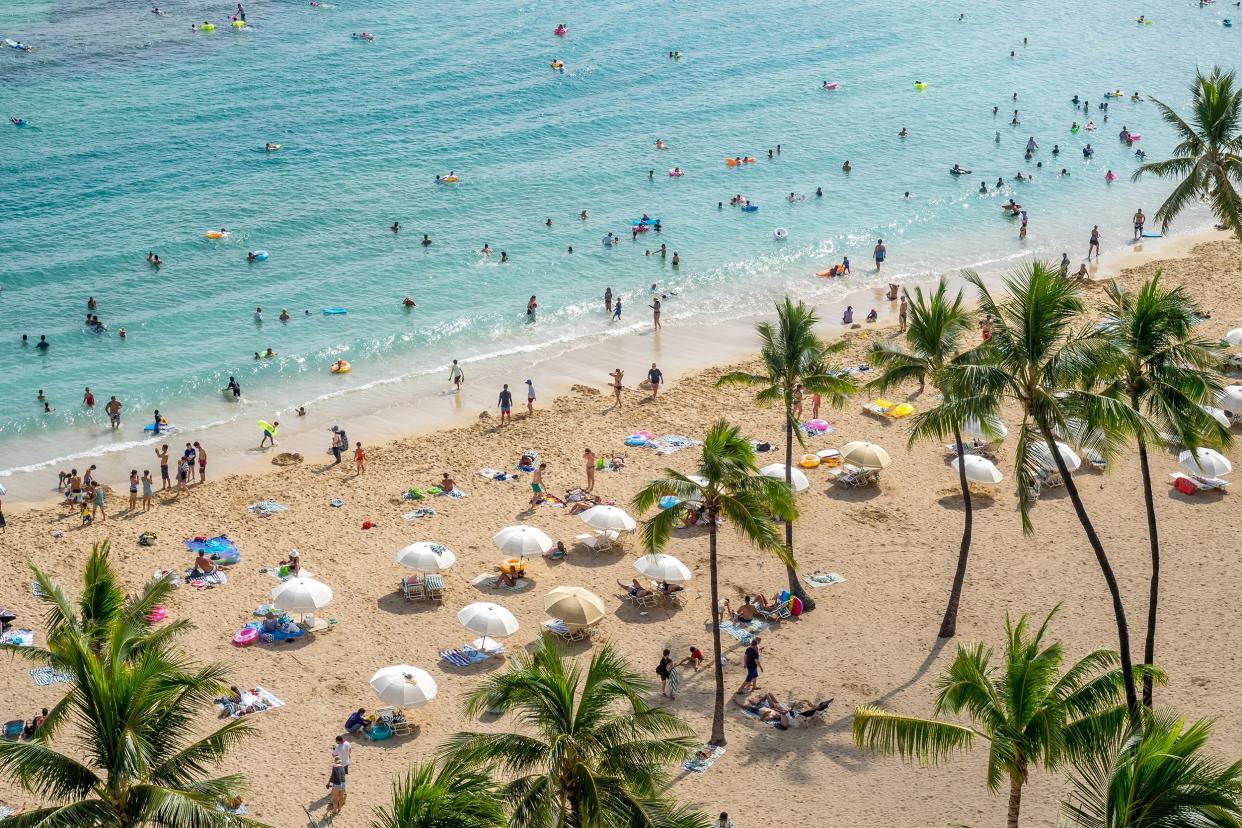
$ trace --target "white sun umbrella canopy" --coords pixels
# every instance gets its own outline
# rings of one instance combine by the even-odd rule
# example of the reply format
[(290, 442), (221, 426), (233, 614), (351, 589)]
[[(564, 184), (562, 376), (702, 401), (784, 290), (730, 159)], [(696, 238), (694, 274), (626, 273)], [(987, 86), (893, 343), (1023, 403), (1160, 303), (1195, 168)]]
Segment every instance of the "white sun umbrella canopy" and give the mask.
[(1200, 408), (1223, 427), (1227, 429), (1231, 427), (1230, 421), (1224, 411), (1218, 408), (1209, 406), (1201, 405)]
[(1232, 466), (1229, 460), (1214, 449), (1201, 447), (1192, 452), (1188, 450), (1180, 452), (1179, 457), (1180, 464), (1188, 473), (1212, 477), (1219, 477), (1232, 472)]
[(1242, 328), (1237, 328), (1229, 331), (1224, 337), (1224, 341), (1233, 346), (1237, 346), (1242, 345)]
[(961, 432), (968, 436), (984, 440), (1003, 439), (1008, 435), (1008, 428), (997, 418), (985, 418), (986, 427), (991, 431), (993, 436), (984, 433), (983, 426), (978, 418), (971, 417), (963, 421), (960, 426)]
[(370, 680), (370, 685), (382, 702), (393, 707), (404, 709), (418, 708), (428, 703), (437, 695), (438, 689), (435, 681), (429, 673), (419, 668), (403, 664), (383, 668), (375, 673)]
[(988, 459), (975, 455), (967, 455), (963, 457), (954, 458), (950, 464), (956, 473), (959, 469), (959, 464), (965, 461), (965, 475), (968, 481), (988, 485), (994, 485), (999, 483), (1003, 480), (1003, 476), (997, 467)]
[(584, 511), (579, 515), (580, 519), (590, 527), (600, 531), (627, 532), (635, 530), (637, 526), (636, 521), (623, 510), (616, 506), (598, 505)]
[(541, 555), (551, 549), (554, 544), (550, 537), (541, 530), (535, 527), (526, 525), (514, 525), (500, 530), (493, 538), (493, 542), (499, 550), (513, 556), (521, 557)]
[[(792, 488), (795, 493), (802, 492), (810, 488), (810, 483), (807, 477), (800, 469), (790, 467), (790, 480)], [(774, 463), (760, 469), (760, 474), (766, 477), (783, 481), (786, 479), (786, 465), (779, 463)]]
[(673, 556), (661, 553), (644, 556), (635, 561), (634, 567), (640, 574), (657, 581), (672, 583), (683, 583), (691, 580), (692, 576), (691, 572), (680, 560)]
[(420, 541), (405, 547), (396, 553), (396, 562), (417, 572), (428, 573), (440, 572), (449, 568), (455, 563), (456, 559), (454, 553), (446, 547), (432, 542)]
[(272, 590), (272, 602), (280, 609), (286, 612), (303, 614), (315, 612), (327, 606), (333, 599), (333, 593), (329, 586), (308, 576), (290, 578)]
[(1232, 412), (1235, 414), (1242, 413), (1242, 385), (1230, 385), (1224, 387), (1217, 398), (1217, 405), (1226, 411)]
[(842, 459), (846, 462), (865, 469), (883, 469), (891, 465), (891, 459), (887, 452), (880, 446), (869, 442), (861, 441), (852, 441), (841, 447), (840, 452)]
[(457, 615), (459, 622), (469, 630), (483, 636), (482, 646), (486, 649), (488, 637), (495, 638), (510, 635), (518, 630), (518, 622), (510, 611), (504, 607), (490, 602), (474, 602), (462, 608)]
[[(1031, 443), (1030, 451), (1037, 463), (1045, 470), (1050, 472), (1057, 471), (1056, 462), (1043, 442)], [(1081, 465), (1081, 460), (1069, 445), (1056, 440), (1055, 445), (1068, 471), (1072, 472), (1077, 470)]]

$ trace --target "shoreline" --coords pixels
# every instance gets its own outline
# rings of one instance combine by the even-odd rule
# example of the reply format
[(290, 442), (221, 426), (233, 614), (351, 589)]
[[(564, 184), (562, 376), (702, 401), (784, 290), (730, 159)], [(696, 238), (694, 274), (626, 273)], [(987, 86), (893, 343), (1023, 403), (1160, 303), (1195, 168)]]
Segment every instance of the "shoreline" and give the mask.
[[(446, 391), (447, 383), (426, 372), (410, 377), (379, 381), (361, 389), (347, 389), (318, 402), (303, 419), (295, 419), (293, 405), (255, 416), (282, 417), (278, 452), (243, 447), (257, 442), (257, 428), (247, 415), (244, 421), (226, 421), (181, 431), (118, 451), (101, 450), (78, 453), (68, 462), (41, 461), (37, 470), (13, 472), (0, 476), (9, 489), (4, 501), (12, 512), (51, 506), (61, 501), (56, 489), (12, 484), (63, 468), (97, 465), (97, 479), (117, 482), (117, 492), (131, 468), (151, 468), (150, 454), (165, 439), (175, 455), (178, 443), (200, 439), (208, 450), (211, 480), (234, 474), (260, 475), (272, 469), (271, 458), (280, 452), (297, 452), (307, 460), (326, 454), (331, 426), (342, 422), (350, 436), (370, 449), (398, 440), (469, 424), (483, 412), (496, 413), (495, 395), (506, 381), (514, 388), (515, 413), (523, 411), (523, 379), (533, 377), (540, 400), (555, 400), (579, 385), (603, 389), (614, 366), (626, 371), (626, 387), (635, 387), (653, 361), (664, 371), (666, 387), (701, 369), (742, 360), (755, 354), (754, 323), (771, 315), (770, 303), (780, 297), (764, 295), (762, 311), (721, 321), (678, 321), (656, 333), (647, 323), (642, 330), (582, 337), (576, 340), (464, 362), (468, 379), (460, 395)], [(1129, 245), (1088, 266), (1092, 281), (1114, 278), (1124, 270), (1160, 261), (1186, 258), (1199, 245), (1229, 237), (1227, 232), (1207, 229)], [(896, 303), (886, 300), (884, 287), (859, 286), (830, 302), (818, 305), (821, 335), (832, 339), (846, 331), (838, 320), (847, 305), (855, 306), (855, 319), (865, 319), (866, 308), (875, 307), (880, 315), (876, 324), (855, 323), (866, 330), (896, 326)], [(898, 282), (903, 289), (933, 285), (936, 277)], [(983, 273), (985, 281), (994, 285), (1009, 267)], [(952, 282), (957, 270), (945, 274)]]

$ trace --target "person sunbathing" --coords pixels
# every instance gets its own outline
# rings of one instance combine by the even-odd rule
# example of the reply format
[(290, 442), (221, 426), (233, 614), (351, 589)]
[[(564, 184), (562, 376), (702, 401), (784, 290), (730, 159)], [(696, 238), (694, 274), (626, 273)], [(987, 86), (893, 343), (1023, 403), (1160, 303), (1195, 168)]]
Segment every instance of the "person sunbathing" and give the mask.
[(497, 584), (503, 584), (511, 588), (516, 588), (518, 581), (525, 576), (525, 568), (514, 565), (507, 567), (497, 567), (500, 573), (497, 577)]
[(749, 697), (743, 702), (734, 699), (734, 703), (746, 710), (759, 716), (761, 721), (775, 723), (778, 728), (785, 729), (802, 724), (810, 724), (809, 719), (828, 709), (834, 699), (829, 699), (816, 705), (805, 704), (798, 706), (792, 703), (786, 705), (769, 692), (757, 697)]
[(658, 582), (658, 590), (666, 595), (684, 591), (684, 586), (677, 584), (671, 584), (665, 581)]
[(625, 590), (630, 598), (641, 598), (653, 594), (651, 590), (643, 588), (636, 579), (632, 579), (631, 585), (627, 585), (619, 580), (616, 581), (620, 587)]
[(199, 552), (196, 558), (192, 569), (189, 574), (189, 577), (194, 578), (201, 577), (217, 573), (220, 567), (201, 552)]
[(781, 598), (781, 594), (778, 590), (770, 600), (761, 594), (757, 594), (752, 598), (752, 603), (765, 612), (770, 612), (782, 604)]
[(449, 474), (446, 471), (443, 475), (441, 480), (438, 485), (442, 492), (447, 493), (454, 491), (456, 487), (455, 481), (450, 478)]

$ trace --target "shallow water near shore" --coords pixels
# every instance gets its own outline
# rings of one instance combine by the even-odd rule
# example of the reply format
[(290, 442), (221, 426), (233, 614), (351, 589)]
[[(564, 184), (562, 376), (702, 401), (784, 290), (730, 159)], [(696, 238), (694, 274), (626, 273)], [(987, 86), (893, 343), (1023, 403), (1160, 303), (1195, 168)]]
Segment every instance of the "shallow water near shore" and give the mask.
[[(1128, 181), (1136, 160), (1116, 134), (1126, 124), (1154, 158), (1168, 153), (1172, 137), (1150, 104), (1112, 101), (1107, 124), (1094, 104), (1115, 87), (1185, 106), (1193, 68), (1234, 59), (1237, 35), (1219, 23), (1232, 10), (1177, 3), (1141, 27), (1130, 4), (1106, 0), (1085, 13), (1080, 5), (997, 3), (957, 21), (957, 9), (922, 14), (868, 0), (844, 10), (825, 3), (736, 10), (706, 4), (626, 3), (589, 11), (568, 4), (438, 3), (418, 7), (382, 0), (372, 3), (246, 3), (250, 30), (232, 32), (225, 17), (234, 4), (171, 3), (164, 16), (84, 2), (16, 3), (0, 12), (0, 35), (31, 44), (34, 53), (0, 53), (7, 112), (33, 122), (0, 137), (0, 350), (11, 369), (0, 373), (0, 471), (12, 489), (47, 490), (16, 476), (103, 451), (123, 453), (144, 440), (140, 427), (157, 407), (193, 439), (209, 433), (215, 445), (304, 403), (318, 416), (359, 416), (417, 397), (436, 407), (451, 358), (466, 360), (475, 376), (552, 367), (550, 357), (590, 338), (646, 330), (651, 283), (678, 294), (664, 304), (665, 323), (726, 321), (747, 316), (783, 291), (827, 306), (853, 290), (968, 267), (997, 271), (1032, 253), (1081, 261), (1091, 223), (1103, 227), (1106, 252), (1125, 243), (1136, 206), (1152, 214), (1170, 184)], [(1011, 192), (1031, 213), (1031, 234), (1024, 246), (997, 207)], [(607, 285), (627, 301), (623, 321), (608, 325), (600, 298)], [(856, 265), (846, 284), (812, 277), (844, 254)], [(125, 426), (112, 433), (101, 406), (113, 393), (126, 402)], [(629, 240), (630, 221), (644, 213), (661, 218), (664, 231)], [(1021, 170), (1037, 177), (998, 196), (975, 192)], [(86, 296), (97, 297), (105, 334), (83, 329)], [(866, 264), (876, 238), (884, 237), (890, 256), (879, 276)], [(233, 374), (246, 390), (241, 405), (226, 401), (218, 391)], [(681, 254), (682, 266), (643, 253), (663, 243)], [(45, 355), (18, 343), (22, 332), (54, 343)], [(749, 215), (727, 206), (738, 192), (761, 206)], [(351, 375), (332, 376), (326, 366), (339, 357), (354, 363)], [(538, 321), (529, 325), (523, 310), (531, 293), (539, 296)], [(1090, 118), (1099, 129), (1071, 136), (1069, 123)], [(1032, 134), (1042, 150), (1027, 164), (1021, 150)], [(41, 387), (56, 411), (43, 415), (34, 398)], [(758, 159), (735, 170), (723, 158), (744, 154)], [(79, 404), (87, 384), (98, 399), (93, 412)], [(1071, 108), (1074, 93), (1093, 102), (1089, 114)], [(955, 161), (976, 172), (958, 179), (946, 173)], [(157, 271), (143, 260), (150, 249), (167, 262)], [(609, 230), (624, 237), (614, 249), (599, 243)], [(449, 169), (461, 175), (457, 185), (434, 184)], [(189, 31), (204, 19), (218, 24), (212, 34)], [(252, 353), (270, 346), (279, 356), (255, 362)], [(203, 231), (222, 226), (229, 237), (208, 241)], [(1179, 225), (1190, 230), (1208, 223), (1200, 213)], [(246, 263), (253, 249), (269, 250), (268, 261)], [(1089, 162), (1079, 152), (1089, 139), (1097, 150)]]

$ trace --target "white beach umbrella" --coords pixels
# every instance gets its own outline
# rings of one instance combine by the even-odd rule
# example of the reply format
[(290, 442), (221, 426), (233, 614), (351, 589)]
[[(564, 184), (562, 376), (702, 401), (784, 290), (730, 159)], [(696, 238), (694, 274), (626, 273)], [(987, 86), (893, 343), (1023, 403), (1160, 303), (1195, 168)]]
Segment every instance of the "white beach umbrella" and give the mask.
[(296, 612), (302, 614), (315, 612), (327, 606), (333, 599), (333, 593), (329, 586), (308, 576), (301, 576), (288, 579), (272, 590), (272, 602), (280, 609), (291, 613)]
[(1229, 331), (1224, 337), (1224, 339), (1229, 345), (1234, 346), (1242, 345), (1242, 328), (1238, 328)]
[(705, 488), (709, 485), (709, 481), (704, 477), (699, 475), (695, 475), (686, 475), (686, 478), (701, 488)]
[(1236, 414), (1242, 412), (1242, 385), (1230, 385), (1224, 387), (1217, 397), (1217, 405), (1221, 408), (1225, 410)]
[[(1050, 472), (1057, 471), (1057, 466), (1046, 446), (1043, 442), (1031, 443), (1030, 450), (1036, 461), (1044, 469)], [(1061, 441), (1056, 441), (1055, 445), (1068, 471), (1072, 472), (1077, 470), (1081, 465), (1081, 460), (1071, 447)]]
[(551, 549), (554, 544), (550, 537), (541, 530), (535, 527), (526, 525), (514, 525), (500, 530), (493, 538), (493, 542), (499, 550), (510, 555), (521, 557), (541, 555)]
[(544, 609), (550, 616), (564, 621), (567, 625), (580, 626), (587, 626), (600, 622), (607, 612), (601, 598), (583, 587), (571, 586), (559, 586), (548, 592), (544, 597)]
[(597, 505), (586, 510), (579, 514), (580, 519), (590, 527), (597, 530), (618, 532), (635, 530), (637, 525), (635, 520), (622, 509), (615, 506)]
[(869, 442), (861, 441), (851, 441), (840, 448), (841, 458), (846, 462), (865, 469), (883, 469), (891, 465), (891, 459), (887, 452), (880, 446)]
[(661, 553), (644, 556), (635, 561), (634, 567), (640, 574), (657, 581), (661, 581), (669, 583), (679, 583), (691, 580), (692, 576), (691, 572), (680, 560), (673, 556)]
[(452, 566), (456, 560), (454, 553), (446, 547), (432, 542), (420, 541), (405, 547), (396, 553), (396, 562), (406, 567), (422, 573), (433, 573), (445, 570)]
[(967, 455), (963, 458), (959, 457), (952, 460), (951, 465), (954, 471), (958, 471), (960, 462), (965, 461), (965, 475), (968, 481), (989, 485), (994, 485), (999, 483), (1003, 480), (1003, 476), (995, 464), (986, 458), (975, 455)]
[(1231, 427), (1230, 421), (1223, 410), (1214, 407), (1200, 405), (1201, 409), (1226, 429)]
[(428, 703), (437, 695), (438, 689), (435, 681), (429, 673), (419, 668), (403, 664), (383, 668), (375, 673), (370, 680), (370, 685), (382, 702), (397, 708), (406, 709), (418, 708)]
[(1193, 453), (1188, 450), (1180, 452), (1179, 457), (1180, 465), (1189, 473), (1212, 477), (1219, 477), (1232, 472), (1232, 465), (1228, 459), (1212, 448), (1199, 447)]
[[(804, 473), (800, 469), (790, 468), (790, 478), (793, 491), (797, 493), (810, 489), (810, 482)], [(767, 477), (784, 481), (786, 477), (786, 466), (781, 463), (774, 463), (760, 469), (760, 474)]]
[(510, 635), (518, 630), (518, 622), (510, 611), (504, 607), (490, 602), (474, 602), (462, 608), (457, 615), (459, 622), (468, 629), (483, 636), (483, 648), (486, 648), (486, 639)]
[(994, 417), (986, 419), (986, 424), (995, 436), (991, 437), (985, 433), (979, 419), (971, 417), (963, 421), (960, 427), (962, 433), (968, 436), (984, 440), (1003, 439), (1008, 435), (1008, 429), (999, 419)]

